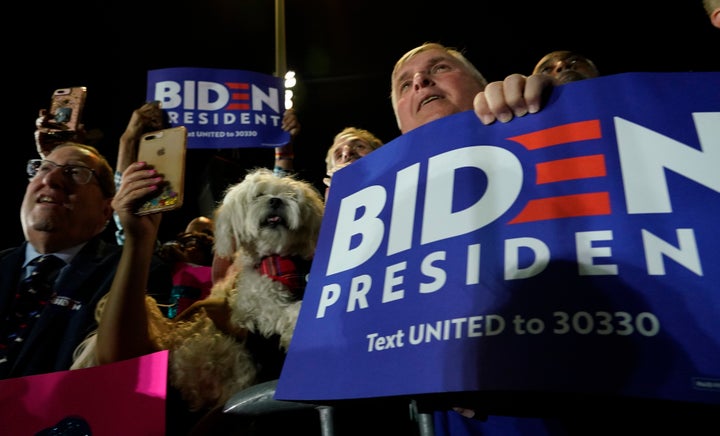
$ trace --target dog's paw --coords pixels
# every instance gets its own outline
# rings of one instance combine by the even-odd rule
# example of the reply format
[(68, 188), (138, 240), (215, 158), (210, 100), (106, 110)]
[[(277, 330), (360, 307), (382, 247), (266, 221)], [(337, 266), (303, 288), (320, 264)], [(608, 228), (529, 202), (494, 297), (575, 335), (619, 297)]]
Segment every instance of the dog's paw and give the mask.
[(297, 301), (286, 307), (277, 324), (278, 332), (280, 335), (280, 346), (286, 351), (288, 350), (290, 342), (292, 338), (297, 321), (302, 301)]

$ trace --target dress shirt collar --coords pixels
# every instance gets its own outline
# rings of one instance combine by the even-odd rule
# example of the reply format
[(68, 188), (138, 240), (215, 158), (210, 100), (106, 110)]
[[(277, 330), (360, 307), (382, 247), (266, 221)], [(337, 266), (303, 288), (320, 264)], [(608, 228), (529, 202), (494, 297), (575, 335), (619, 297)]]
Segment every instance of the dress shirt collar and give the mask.
[[(56, 256), (65, 262), (67, 266), (77, 254), (84, 246), (87, 243), (83, 243), (57, 252), (51, 253), (45, 253), (47, 254), (51, 254)], [(33, 260), (38, 257), (44, 255), (38, 252), (32, 245), (29, 241), (26, 245), (25, 255), (25, 259), (23, 265), (23, 269)]]

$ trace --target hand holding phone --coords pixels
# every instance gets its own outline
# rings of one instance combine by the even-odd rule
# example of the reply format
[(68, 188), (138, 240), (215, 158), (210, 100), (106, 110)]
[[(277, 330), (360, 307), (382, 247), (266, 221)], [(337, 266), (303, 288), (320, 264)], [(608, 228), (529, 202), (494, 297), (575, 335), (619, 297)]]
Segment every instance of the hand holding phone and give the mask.
[(76, 87), (72, 88), (59, 88), (52, 93), (49, 111), (41, 108), (39, 116), (36, 120), (35, 141), (37, 151), (41, 157), (46, 157), (58, 144), (69, 141), (83, 142), (85, 133), (81, 121), (87, 91), (85, 87)]
[(161, 186), (160, 192), (155, 193), (144, 202), (136, 212), (138, 216), (158, 212), (174, 210), (182, 206), (184, 194), (184, 180), (187, 140), (187, 129), (183, 126), (177, 126), (141, 135), (138, 151), (138, 161), (143, 161), (150, 165), (164, 177), (164, 182)]

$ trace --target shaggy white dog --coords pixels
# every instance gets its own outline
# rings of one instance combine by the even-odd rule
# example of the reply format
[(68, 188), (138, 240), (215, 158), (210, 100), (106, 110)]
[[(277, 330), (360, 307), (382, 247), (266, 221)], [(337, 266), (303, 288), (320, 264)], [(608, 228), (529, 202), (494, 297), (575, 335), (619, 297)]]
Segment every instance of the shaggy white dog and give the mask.
[[(185, 325), (190, 331), (183, 335), (177, 346), (171, 346), (171, 381), (191, 403), (197, 398), (205, 405), (209, 402), (223, 403), (234, 393), (255, 383), (259, 371), (281, 365), (276, 356), (271, 353), (255, 352), (248, 347), (248, 341), (258, 339), (256, 335), (269, 340), (277, 335), (282, 352), (287, 351), (299, 312), (310, 261), (314, 254), (324, 208), (321, 194), (307, 182), (288, 177), (277, 177), (268, 169), (258, 169), (249, 173), (243, 181), (229, 188), (215, 214), (215, 254), (224, 257), (235, 256), (231, 273), (213, 287), (209, 301), (192, 306), (179, 320), (187, 319), (194, 309), (205, 306), (206, 310), (195, 316)], [(219, 301), (226, 302), (230, 315), (228, 324), (224, 312), (207, 306)], [(207, 313), (212, 311), (215, 322), (209, 324)], [(221, 337), (208, 342), (207, 337)]]
[[(291, 339), (299, 311), (309, 265), (314, 253), (324, 209), (322, 194), (309, 183), (290, 177), (277, 177), (268, 169), (257, 169), (252, 171), (239, 183), (228, 188), (215, 214), (215, 253), (222, 257), (232, 257), (234, 261), (225, 278), (215, 284), (208, 298), (196, 303), (172, 320), (163, 317), (154, 299), (147, 297), (147, 306), (151, 321), (151, 336), (159, 349), (170, 349), (169, 382), (180, 391), (192, 410), (215, 407), (224, 403), (236, 392), (268, 378), (276, 378)], [(87, 367), (88, 346), (76, 360), (74, 367)]]

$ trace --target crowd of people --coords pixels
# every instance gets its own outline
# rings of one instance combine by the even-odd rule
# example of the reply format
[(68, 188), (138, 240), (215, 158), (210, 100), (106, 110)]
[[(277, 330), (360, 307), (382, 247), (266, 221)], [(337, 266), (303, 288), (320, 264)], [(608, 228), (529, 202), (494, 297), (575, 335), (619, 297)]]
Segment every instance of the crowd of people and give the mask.
[[(135, 215), (138, 202), (155, 191), (163, 180), (163, 176), (135, 158), (140, 135), (168, 126), (158, 102), (149, 102), (132, 112), (127, 128), (118, 141), (117, 165), (114, 169), (95, 147), (85, 144), (86, 135), (82, 128), (71, 135), (58, 135), (52, 115), (42, 110), (37, 122), (36, 145), (40, 159), (35, 159), (26, 167), (29, 180), (21, 207), (21, 223), (26, 241), (19, 246), (2, 250), (0, 257), (0, 379), (67, 370), (74, 366), (87, 335), (98, 330), (96, 362), (109, 363), (143, 355), (154, 348), (147, 340), (148, 321), (140, 316), (135, 323), (96, 317), (97, 304), (104, 304), (104, 317), (123, 313), (127, 307), (145, 308), (146, 298), (138, 293), (130, 294), (137, 301), (129, 301), (119, 291), (129, 278), (146, 284), (147, 293), (164, 309), (165, 316), (172, 319), (194, 302), (207, 297), (213, 284), (222, 278), (230, 260), (215, 257), (212, 250), (214, 239), (212, 214), (197, 217), (174, 240), (162, 241), (158, 234), (163, 214)], [(547, 90), (568, 82), (600, 77), (599, 71), (591, 59), (568, 50), (554, 51), (542, 57), (529, 74), (510, 73), (504, 80), (488, 82), (480, 71), (459, 51), (436, 43), (427, 43), (409, 50), (397, 62), (391, 74), (391, 103), (401, 135), (433, 121), (460, 112), (473, 111), (484, 126), (541, 111)], [(325, 198), (329, 196), (332, 174), (384, 145), (383, 141), (367, 130), (349, 126), (334, 136), (325, 158), (327, 169)], [(16, 285), (34, 272), (34, 259), (46, 255), (54, 255), (63, 262), (50, 285), (53, 291), (33, 310), (28, 321), (19, 319), (23, 295)], [(467, 434), (491, 434), (482, 413), (459, 404), (454, 409), (439, 411), (438, 423), (461, 419)], [(178, 406), (168, 418), (168, 434), (192, 434), (192, 428), (208, 411), (184, 414), (182, 399), (177, 399)], [(278, 177), (292, 176), (293, 139), (290, 143), (275, 150), (274, 171)], [(293, 110), (286, 111), (282, 127), (295, 138), (301, 126)], [(712, 24), (720, 29), (720, 4), (715, 0), (703, 0)], [(546, 424), (532, 419), (507, 425), (530, 427), (535, 434), (546, 434)], [(117, 229), (115, 245), (101, 236), (113, 222)], [(216, 203), (221, 191), (239, 177), (237, 172), (221, 189), (213, 186), (213, 199)], [(402, 421), (397, 428), (408, 429), (403, 412), (390, 412)], [(124, 325), (109, 331), (109, 325)]]

